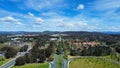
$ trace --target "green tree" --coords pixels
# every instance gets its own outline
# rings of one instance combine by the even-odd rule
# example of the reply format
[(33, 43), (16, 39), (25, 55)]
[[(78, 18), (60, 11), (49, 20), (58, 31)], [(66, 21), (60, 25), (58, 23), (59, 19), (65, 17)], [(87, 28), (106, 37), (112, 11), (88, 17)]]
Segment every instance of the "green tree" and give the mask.
[(20, 48), (20, 52), (24, 52), (27, 51), (28, 47), (28, 45), (24, 45), (24, 46)]
[(19, 51), (13, 47), (7, 46), (5, 46), (1, 48), (1, 51), (5, 53), (5, 57), (8, 58), (14, 57), (17, 53)]
[(20, 57), (18, 57), (15, 62), (16, 62), (15, 65), (16, 66), (24, 65), (26, 63), (25, 59), (26, 60), (24, 56)]

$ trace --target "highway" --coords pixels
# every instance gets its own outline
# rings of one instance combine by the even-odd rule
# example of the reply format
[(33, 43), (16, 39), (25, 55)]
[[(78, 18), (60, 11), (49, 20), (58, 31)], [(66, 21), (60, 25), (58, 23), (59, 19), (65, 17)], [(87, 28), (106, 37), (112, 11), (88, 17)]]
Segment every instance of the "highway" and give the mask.
[[(54, 60), (51, 62), (49, 63), (51, 64), (50, 68), (57, 68), (58, 56), (57, 54), (54, 54)], [(62, 57), (62, 68), (68, 68), (68, 63), (66, 59), (64, 59), (64, 52), (62, 47), (62, 55), (61, 53)], [(60, 43), (62, 38), (60, 37), (59, 37), (59, 38)], [(56, 52), (55, 51), (55, 53), (56, 53)]]
[(28, 53), (29, 50), (32, 49), (31, 45), (32, 44), (28, 43), (28, 50), (25, 52), (18, 52), (17, 56), (6, 63), (1, 66), (0, 67), (1, 68), (12, 68), (10, 67), (14, 66), (16, 58), (21, 57), (19, 56), (23, 56), (27, 53)]

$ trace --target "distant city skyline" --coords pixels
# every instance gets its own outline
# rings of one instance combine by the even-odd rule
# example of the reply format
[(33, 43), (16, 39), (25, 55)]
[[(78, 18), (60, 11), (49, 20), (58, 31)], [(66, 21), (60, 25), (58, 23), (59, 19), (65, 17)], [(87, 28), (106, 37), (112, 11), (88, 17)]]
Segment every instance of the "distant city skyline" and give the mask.
[(120, 0), (0, 0), (0, 31), (21, 31), (40, 32), (48, 30), (49, 31), (120, 31)]

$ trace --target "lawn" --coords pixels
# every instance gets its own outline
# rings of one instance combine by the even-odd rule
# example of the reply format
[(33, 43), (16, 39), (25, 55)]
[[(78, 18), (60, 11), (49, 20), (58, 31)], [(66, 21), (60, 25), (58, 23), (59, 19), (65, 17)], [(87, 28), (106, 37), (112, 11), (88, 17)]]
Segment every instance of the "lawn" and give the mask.
[[(9, 61), (11, 59), (3, 59), (5, 60), (0, 60), (0, 66)], [(1, 58), (1, 57), (0, 56), (0, 58)]]
[[(107, 56), (101, 56), (104, 58), (115, 60), (120, 62), (120, 58), (118, 61), (118, 58), (114, 57), (116, 58), (111, 58), (111, 56), (109, 55)], [(120, 54), (119, 55), (120, 57)]]
[(21, 66), (14, 66), (11, 68), (49, 68), (49, 64), (47, 63), (34, 63), (30, 64), (26, 64)]
[(120, 68), (120, 65), (116, 64), (112, 62), (100, 59), (94, 58), (78, 58), (80, 59), (76, 59), (72, 61), (71, 60), (69, 67), (72, 68)]
[(57, 67), (58, 68), (62, 68), (62, 55), (58, 55)]

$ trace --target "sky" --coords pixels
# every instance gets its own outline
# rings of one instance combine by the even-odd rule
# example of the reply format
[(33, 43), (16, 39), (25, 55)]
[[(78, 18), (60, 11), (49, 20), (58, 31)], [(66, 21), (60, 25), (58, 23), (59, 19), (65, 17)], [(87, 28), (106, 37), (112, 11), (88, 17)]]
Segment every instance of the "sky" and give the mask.
[(116, 31), (120, 31), (120, 0), (0, 0), (0, 31), (31, 31), (35, 32), (48, 31)]

